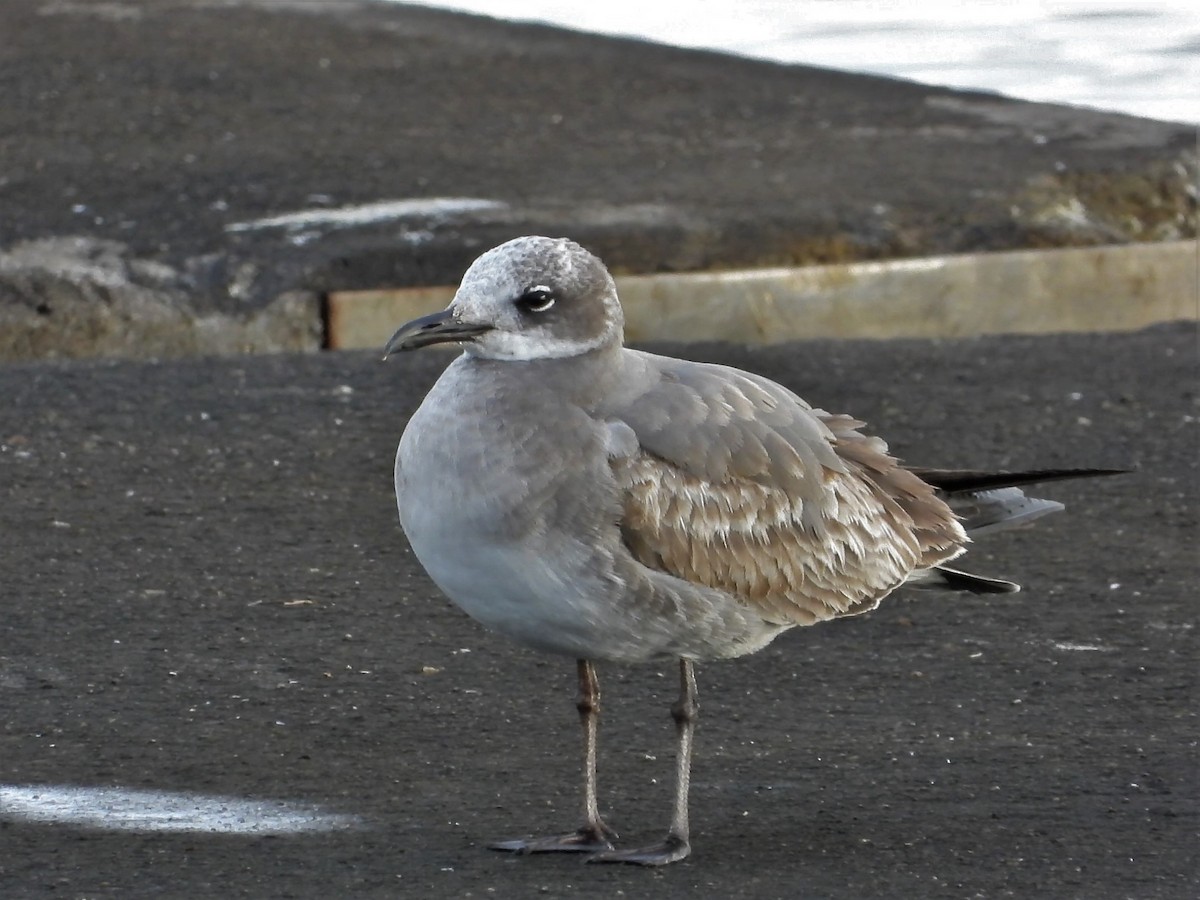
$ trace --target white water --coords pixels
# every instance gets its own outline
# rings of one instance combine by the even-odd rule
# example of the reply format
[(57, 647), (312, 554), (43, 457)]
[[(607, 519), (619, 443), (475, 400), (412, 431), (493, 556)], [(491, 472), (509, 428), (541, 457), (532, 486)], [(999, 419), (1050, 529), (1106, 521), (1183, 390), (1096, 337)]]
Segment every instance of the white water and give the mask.
[(579, 30), (634, 37), (682, 46), (711, 49), (771, 60), (894, 76), (932, 84), (993, 91), (1024, 99), (1086, 106), (1166, 120), (1200, 123), (1200, 3), (1195, 0), (983, 0), (916, 3), (902, 0), (434, 0), (421, 4), (515, 20), (544, 22)]

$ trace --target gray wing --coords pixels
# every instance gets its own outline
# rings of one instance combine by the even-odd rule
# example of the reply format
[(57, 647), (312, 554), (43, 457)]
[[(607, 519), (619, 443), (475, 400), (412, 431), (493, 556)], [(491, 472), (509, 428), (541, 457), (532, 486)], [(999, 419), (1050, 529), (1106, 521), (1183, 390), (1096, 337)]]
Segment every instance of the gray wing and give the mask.
[(728, 592), (778, 624), (804, 624), (869, 610), (917, 569), (927, 568), (958, 555), (966, 538), (954, 515), (930, 486), (898, 465), (881, 440), (860, 434), (861, 422), (817, 410), (777, 384), (735, 369), (641, 354), (650, 372), (645, 390), (607, 412), (610, 419), (630, 428), (637, 444), (610, 459), (624, 497), (624, 542), (637, 561), (689, 581)]

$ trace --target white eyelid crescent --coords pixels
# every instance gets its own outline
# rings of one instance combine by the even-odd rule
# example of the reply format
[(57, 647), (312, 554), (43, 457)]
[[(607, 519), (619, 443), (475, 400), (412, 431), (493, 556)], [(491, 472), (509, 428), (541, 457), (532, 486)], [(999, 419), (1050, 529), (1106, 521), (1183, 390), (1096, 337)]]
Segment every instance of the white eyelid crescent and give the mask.
[(536, 305), (530, 305), (525, 308), (532, 312), (542, 312), (547, 310), (554, 305), (555, 299), (549, 287), (544, 285), (534, 285), (526, 293), (544, 293), (548, 295), (542, 304)]

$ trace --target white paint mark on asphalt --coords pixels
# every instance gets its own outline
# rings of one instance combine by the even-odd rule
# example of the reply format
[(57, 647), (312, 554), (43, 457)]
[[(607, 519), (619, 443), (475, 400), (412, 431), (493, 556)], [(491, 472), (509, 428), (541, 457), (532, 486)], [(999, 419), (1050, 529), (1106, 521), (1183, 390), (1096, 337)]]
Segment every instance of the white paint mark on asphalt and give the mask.
[(1113, 652), (1116, 648), (1101, 645), (1067, 642), (1055, 642), (1053, 646), (1055, 649), (1067, 651), (1086, 651)]
[(68, 824), (108, 830), (274, 835), (342, 830), (363, 826), (357, 816), (328, 812), (313, 804), (154, 790), (60, 785), (0, 785), (0, 820)]
[(499, 201), (477, 198), (423, 198), (383, 201), (331, 209), (314, 209), (225, 225), (227, 232), (241, 232), (273, 228), (283, 228), (291, 230), (318, 227), (348, 227), (413, 217), (441, 217), (462, 213), (505, 208), (506, 204)]

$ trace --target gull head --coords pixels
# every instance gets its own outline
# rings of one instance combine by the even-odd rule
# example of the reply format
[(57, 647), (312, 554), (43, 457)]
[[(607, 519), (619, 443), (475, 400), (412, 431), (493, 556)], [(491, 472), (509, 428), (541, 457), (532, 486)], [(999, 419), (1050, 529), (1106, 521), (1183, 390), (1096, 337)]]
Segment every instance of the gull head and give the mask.
[(579, 245), (567, 239), (529, 236), (513, 239), (484, 253), (468, 268), (452, 303), (443, 311), (416, 319), (400, 327), (385, 346), (385, 357), (396, 351), (415, 349), (437, 343), (460, 342), (468, 354), (490, 359), (520, 361), (572, 357), (623, 342), (623, 316), (613, 280), (601, 260)]

